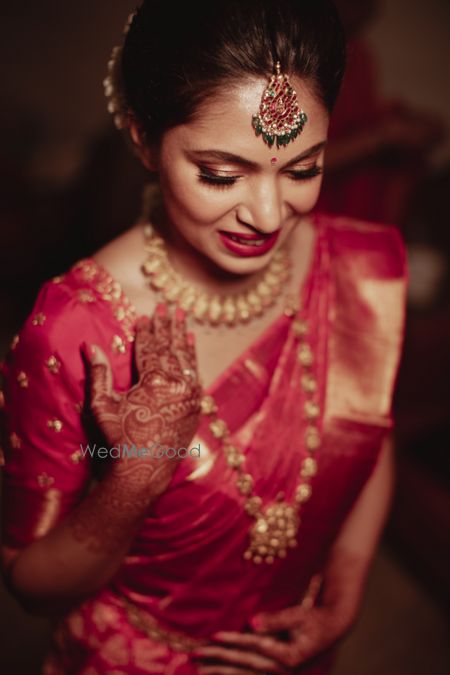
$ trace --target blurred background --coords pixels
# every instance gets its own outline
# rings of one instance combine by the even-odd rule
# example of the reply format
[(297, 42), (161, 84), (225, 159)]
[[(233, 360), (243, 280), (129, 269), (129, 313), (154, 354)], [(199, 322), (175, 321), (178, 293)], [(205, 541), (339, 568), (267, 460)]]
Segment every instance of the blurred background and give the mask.
[[(338, 0), (349, 37), (348, 70), (331, 128), (325, 183), (318, 208), (399, 226), (407, 244), (410, 277), (405, 347), (395, 395), (397, 486), (392, 511), (370, 577), (362, 614), (354, 631), (343, 644), (335, 675), (448, 675), (450, 671), (450, 384), (450, 91), (448, 87), (450, 0)], [(102, 82), (112, 47), (120, 40), (122, 28), (135, 3), (126, 0), (82, 2), (44, 0), (2, 6), (0, 142), (0, 360), (31, 307), (40, 284), (129, 227), (138, 214), (145, 174), (105, 110)], [(26, 615), (2, 588), (0, 595), (0, 671), (7, 673), (37, 674), (50, 631), (47, 621)]]

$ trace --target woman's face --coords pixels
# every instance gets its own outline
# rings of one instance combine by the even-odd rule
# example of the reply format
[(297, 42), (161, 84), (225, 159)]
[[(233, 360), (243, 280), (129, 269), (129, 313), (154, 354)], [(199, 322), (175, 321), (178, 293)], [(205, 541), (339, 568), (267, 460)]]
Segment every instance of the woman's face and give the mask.
[[(324, 151), (329, 121), (328, 112), (299, 79), (290, 78), (296, 90), (300, 106), (309, 117), (303, 132), (287, 145), (280, 148), (268, 147), (252, 127), (252, 115), (258, 112), (262, 94), (268, 82), (261, 80), (252, 80), (243, 83), (225, 96), (212, 98), (203, 106), (197, 119), (167, 131), (162, 138), (157, 161), (161, 190), (170, 227), (175, 229), (183, 242), (205, 256), (223, 271), (234, 274), (254, 273), (265, 267), (302, 219), (315, 206), (320, 190)], [(272, 234), (272, 246), (266, 241), (259, 252), (257, 245), (239, 247), (222, 232), (243, 235), (257, 235), (266, 240)]]

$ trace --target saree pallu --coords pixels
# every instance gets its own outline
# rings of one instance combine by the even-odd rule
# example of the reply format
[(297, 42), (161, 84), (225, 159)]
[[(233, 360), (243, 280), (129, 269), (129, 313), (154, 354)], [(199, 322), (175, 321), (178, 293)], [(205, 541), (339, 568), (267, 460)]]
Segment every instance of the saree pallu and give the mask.
[[(274, 611), (300, 602), (323, 567), (333, 541), (374, 468), (385, 436), (393, 427), (392, 400), (403, 343), (407, 277), (405, 247), (396, 228), (387, 226), (317, 214), (315, 250), (310, 269), (299, 293), (298, 317), (307, 320), (314, 358), (322, 442), (316, 458), (318, 467), (309, 501), (301, 505), (297, 546), (271, 564), (256, 564), (243, 557), (253, 519), (244, 511), (244, 496), (237, 490), (236, 477), (204, 416), (191, 443), (200, 446), (200, 458), (189, 456), (180, 463), (166, 492), (152, 504), (119, 570), (107, 586), (55, 623), (52, 647), (44, 666), (44, 675), (87, 675), (159, 673), (193, 674), (198, 671), (190, 650), (219, 630), (251, 631), (249, 620), (260, 611)], [(98, 343), (110, 357), (116, 389), (124, 391), (131, 386), (135, 311), (118, 283), (93, 258), (83, 258), (65, 274), (43, 284), (31, 314), (13, 344), (5, 364), (5, 396), (8, 427), (4, 472), (4, 542), (19, 547), (49, 531), (86, 493), (86, 486), (95, 468), (92, 460), (78, 449), (96, 438), (85, 395), (85, 374), (81, 353), (81, 343)], [(283, 313), (205, 392), (212, 395), (230, 432), (232, 441), (245, 454), (245, 469), (254, 479), (254, 492), (267, 504), (282, 490), (291, 503), (304, 456), (301, 375), (292, 318)], [(331, 670), (336, 650), (329, 650), (295, 671), (307, 675), (324, 675)]]

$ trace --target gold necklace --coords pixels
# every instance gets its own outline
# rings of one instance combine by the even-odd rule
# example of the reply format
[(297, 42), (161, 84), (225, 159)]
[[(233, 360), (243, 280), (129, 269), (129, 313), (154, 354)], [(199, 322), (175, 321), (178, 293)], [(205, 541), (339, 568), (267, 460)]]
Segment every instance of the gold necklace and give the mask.
[[(316, 397), (318, 387), (316, 378), (313, 372), (314, 356), (307, 338), (308, 322), (298, 316), (292, 323), (292, 331), (297, 344), (297, 356), (303, 371), (300, 377), (300, 384), (305, 394), (305, 400), (302, 411), (305, 422), (304, 441), (308, 456), (304, 458), (301, 465), (299, 481), (295, 490), (293, 505), (284, 500), (284, 492), (279, 492), (275, 500), (263, 506), (261, 497), (253, 494), (253, 477), (244, 470), (245, 455), (230, 441), (230, 435), (226, 422), (217, 416), (217, 405), (211, 395), (204, 395), (201, 401), (202, 414), (213, 417), (208, 426), (214, 437), (221, 440), (222, 448), (229, 466), (237, 473), (236, 484), (240, 493), (245, 496), (244, 510), (256, 521), (249, 530), (250, 543), (243, 555), (244, 559), (252, 561), (257, 564), (264, 562), (272, 564), (277, 556), (281, 558), (286, 557), (288, 548), (297, 547), (297, 534), (300, 524), (299, 510), (301, 505), (310, 499), (312, 491), (311, 479), (317, 472), (316, 454), (321, 444), (321, 436), (319, 430), (319, 419), (320, 409)], [(293, 316), (296, 311), (295, 305), (288, 305), (285, 310), (286, 316)]]
[(275, 252), (261, 280), (250, 290), (234, 295), (210, 295), (185, 280), (172, 266), (169, 260), (167, 248), (164, 239), (157, 234), (153, 226), (148, 223), (144, 225), (145, 249), (149, 254), (147, 259), (141, 267), (142, 272), (149, 278), (149, 284), (153, 290), (161, 292), (167, 303), (177, 303), (187, 313), (193, 316), (195, 321), (202, 324), (207, 323), (212, 326), (226, 325), (235, 326), (239, 323), (247, 323), (256, 317), (260, 317), (268, 308), (272, 306), (280, 295), (291, 274), (291, 263), (286, 246)]

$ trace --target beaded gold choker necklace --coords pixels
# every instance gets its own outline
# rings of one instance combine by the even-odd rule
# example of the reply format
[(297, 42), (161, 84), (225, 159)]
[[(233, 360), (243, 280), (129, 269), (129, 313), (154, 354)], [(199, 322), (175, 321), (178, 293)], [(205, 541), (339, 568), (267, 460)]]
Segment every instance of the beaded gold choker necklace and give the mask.
[(275, 252), (261, 280), (250, 290), (234, 295), (221, 296), (216, 294), (210, 295), (185, 280), (171, 265), (164, 239), (158, 235), (151, 224), (144, 225), (145, 249), (148, 253), (148, 258), (141, 268), (143, 273), (149, 278), (149, 284), (153, 290), (161, 292), (167, 303), (177, 303), (186, 313), (191, 315), (196, 322), (213, 326), (226, 325), (233, 327), (240, 323), (248, 323), (253, 319), (262, 315), (278, 299), (291, 275), (291, 263), (286, 246)]

